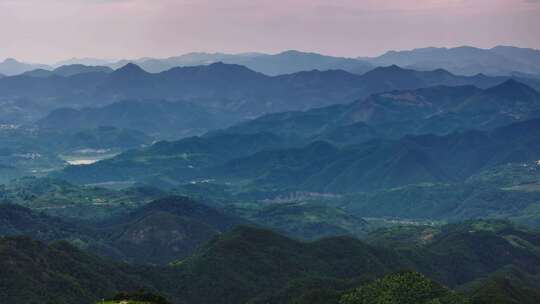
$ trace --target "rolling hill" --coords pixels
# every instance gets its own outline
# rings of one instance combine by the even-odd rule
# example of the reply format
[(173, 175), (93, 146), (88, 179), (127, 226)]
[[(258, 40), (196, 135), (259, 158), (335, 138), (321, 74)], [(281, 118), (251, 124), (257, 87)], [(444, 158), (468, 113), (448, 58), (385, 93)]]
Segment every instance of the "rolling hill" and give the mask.
[(133, 182), (147, 180), (164, 178), (163, 171), (174, 178), (168, 182), (164, 180), (164, 186), (176, 180), (183, 180), (187, 182), (203, 181), (214, 178), (206, 174), (208, 169), (232, 159), (249, 155), (262, 150), (290, 146), (288, 142), (275, 135), (261, 133), (263, 134), (220, 134), (188, 138), (172, 142), (163, 141), (141, 150), (134, 150), (110, 159), (97, 163), (93, 166), (70, 166), (60, 172), (52, 173), (52, 175), (63, 178), (75, 183), (89, 183), (107, 181), (124, 181), (128, 180)]
[(0, 298), (3, 303), (93, 303), (102, 297), (112, 296), (119, 291), (136, 289), (141, 286), (150, 286), (143, 277), (132, 274), (124, 270), (125, 266), (111, 262), (83, 252), (65, 242), (60, 242), (49, 245), (23, 237), (15, 237), (11, 238), (0, 238), (0, 255), (1, 259), (0, 278), (0, 284), (2, 291)]
[(259, 152), (250, 156), (233, 160), (217, 169), (215, 176), (222, 176), (225, 180), (244, 179), (260, 186), (275, 187), (289, 187), (293, 185), (303, 190), (321, 192), (358, 192), (425, 182), (454, 182), (461, 181), (482, 170), (498, 165), (515, 162), (525, 162), (537, 160), (540, 153), (537, 141), (539, 120), (532, 120), (500, 128), (490, 132), (472, 131), (458, 132), (443, 136), (428, 135), (408, 136), (396, 141), (374, 140), (363, 144), (348, 146), (340, 149), (324, 142), (315, 142), (303, 148)]
[[(459, 182), (483, 170), (502, 164), (534, 161), (539, 158), (538, 133), (540, 120), (536, 119), (514, 124), (489, 131), (462, 131), (440, 136), (432, 135), (406, 136), (397, 140), (373, 140), (361, 144), (337, 147), (320, 140), (299, 148), (287, 148), (282, 139), (266, 133), (241, 135), (229, 134), (219, 134), (206, 137), (188, 139), (174, 143), (163, 143), (138, 152), (131, 152), (88, 166), (69, 167), (55, 175), (80, 183), (112, 181), (143, 181), (151, 177), (164, 178), (171, 182), (184, 183), (200, 180), (216, 180), (222, 183), (240, 183), (272, 189), (302, 190), (320, 192), (359, 192), (426, 182)], [(228, 146), (235, 145), (232, 151), (213, 145), (224, 140)], [(196, 147), (190, 146), (196, 142), (204, 144)]]
[[(343, 237), (325, 239), (314, 242), (301, 243), (263, 229), (240, 227), (214, 238), (190, 257), (165, 267), (117, 264), (83, 252), (64, 242), (47, 245), (21, 237), (0, 239), (0, 271), (10, 271), (11, 280), (0, 280), (3, 292), (0, 296), (0, 300), (33, 303), (50, 300), (56, 303), (71, 303), (74, 299), (80, 303), (91, 303), (103, 297), (111, 297), (119, 291), (135, 291), (141, 288), (163, 295), (173, 303), (288, 303), (302, 299), (305, 301), (316, 294), (325, 295), (326, 303), (336, 303), (343, 295), (350, 294), (356, 287), (373, 288), (379, 281), (374, 280), (389, 274), (383, 280), (402, 275), (402, 269), (415, 270), (425, 275), (411, 274), (421, 280), (434, 280), (448, 286), (467, 289), (466, 295), (472, 295), (477, 304), (491, 303), (488, 291), (494, 284), (509, 283), (495, 293), (499, 297), (516, 297), (513, 291), (527, 291), (517, 296), (528, 303), (534, 299), (534, 279), (525, 283), (518, 277), (533, 276), (539, 273), (538, 238), (537, 234), (517, 229), (502, 222), (473, 222), (466, 224), (443, 226), (438, 234), (423, 245), (412, 245), (390, 249), (369, 245), (355, 239)], [(395, 288), (403, 288), (416, 281), (403, 280)], [(441, 295), (451, 291), (437, 288)], [(46, 295), (38, 291), (47, 290)]]
[(184, 197), (167, 197), (150, 203), (122, 216), (108, 220), (101, 224), (105, 230), (107, 243), (111, 244), (115, 250), (121, 252), (121, 259), (137, 263), (164, 264), (189, 256), (201, 245), (215, 236), (231, 230), (234, 226), (248, 222), (243, 220), (223, 213), (212, 208)]
[(248, 222), (184, 197), (166, 197), (151, 202), (133, 210), (105, 219), (92, 221), (66, 220), (46, 215), (21, 206), (9, 204), (0, 204), (0, 236), (28, 236), (34, 239), (46, 242), (64, 240), (95, 254), (120, 261), (127, 261), (139, 264), (166, 264), (189, 256), (201, 245), (215, 236), (231, 230), (234, 226)]

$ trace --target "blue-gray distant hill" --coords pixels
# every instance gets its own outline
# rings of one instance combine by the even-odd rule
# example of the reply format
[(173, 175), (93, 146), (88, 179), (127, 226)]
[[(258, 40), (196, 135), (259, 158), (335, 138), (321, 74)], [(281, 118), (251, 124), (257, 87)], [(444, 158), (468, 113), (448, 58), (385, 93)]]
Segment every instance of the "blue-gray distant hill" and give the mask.
[(138, 65), (148, 72), (157, 73), (165, 71), (175, 67), (206, 65), (219, 62), (243, 65), (255, 71), (271, 76), (314, 70), (333, 70), (338, 69), (358, 74), (362, 74), (378, 66), (386, 66), (394, 64), (404, 67), (422, 70), (431, 70), (442, 68), (456, 74), (469, 75), (483, 74), (492, 75), (540, 77), (540, 50), (507, 46), (499, 46), (489, 49), (484, 49), (466, 46), (452, 48), (427, 47), (404, 51), (391, 51), (376, 57), (362, 57), (352, 58), (324, 55), (312, 52), (304, 52), (296, 50), (290, 50), (274, 54), (256, 53), (243, 53), (237, 54), (196, 52), (165, 58), (152, 58), (126, 59), (115, 61), (91, 58), (75, 58), (59, 62), (53, 66), (42, 64), (31, 64), (19, 62), (14, 59), (8, 59), (0, 64), (0, 74), (11, 76), (37, 69), (52, 70), (56, 67), (68, 65), (107, 66), (116, 70), (131, 62)]
[(127, 100), (100, 107), (91, 107), (79, 109), (67, 108), (61, 108), (53, 111), (44, 118), (38, 121), (36, 125), (45, 130), (63, 130), (67, 129), (72, 131), (90, 129), (106, 126), (117, 127), (115, 128), (138, 130), (160, 138), (171, 138), (175, 139), (183, 137), (203, 134), (208, 131), (218, 129), (232, 124), (241, 119), (233, 114), (222, 111), (218, 112), (207, 109), (196, 104), (178, 101), (174, 102), (159, 100)]
[(443, 68), (453, 73), (465, 75), (474, 75), (480, 73), (491, 75), (511, 75), (516, 73), (536, 75), (540, 75), (540, 50), (507, 46), (499, 46), (489, 49), (483, 49), (466, 46), (452, 48), (437, 48), (433, 47), (416, 49), (405, 51), (390, 51), (380, 56), (372, 58), (359, 58), (367, 61), (376, 66), (395, 64), (404, 67), (423, 70), (429, 70), (437, 68)]
[[(339, 69), (358, 74), (362, 74), (375, 67), (395, 64), (401, 66), (415, 69), (428, 70), (443, 68), (453, 73), (467, 75), (475, 75), (481, 73), (491, 75), (520, 76), (540, 77), (539, 50), (509, 46), (497, 46), (490, 49), (486, 49), (464, 46), (453, 48), (442, 48), (432, 47), (420, 48), (408, 51), (390, 51), (382, 55), (370, 58), (366, 57), (350, 58), (330, 56), (315, 53), (290, 50), (275, 54), (253, 53), (232, 54), (220, 53), (190, 53), (178, 56), (166, 58), (144, 58), (132, 60), (122, 60), (108, 65), (114, 68), (119, 68), (128, 63), (135, 63), (150, 72), (161, 72), (177, 66), (188, 66), (205, 65), (218, 62), (243, 65), (255, 71), (270, 75), (278, 75), (316, 69), (321, 70)], [(81, 60), (80, 63), (89, 62)], [(75, 60), (69, 63), (79, 62)], [(98, 65), (106, 65), (102, 63)]]
[(361, 74), (375, 67), (367, 62), (362, 60), (351, 58), (328, 56), (315, 53), (302, 52), (294, 50), (290, 50), (281, 53), (273, 54), (253, 53), (235, 54), (213, 53), (190, 53), (178, 56), (160, 59), (156, 58), (145, 58), (134, 60), (123, 60), (110, 65), (116, 69), (128, 63), (134, 63), (142, 67), (146, 71), (155, 73), (165, 71), (172, 68), (180, 66), (189, 66), (206, 65), (218, 62), (243, 65), (255, 71), (272, 76), (312, 70), (334, 70), (338, 69)]
[(106, 73), (110, 73), (114, 70), (106, 66), (89, 66), (78, 64), (72, 65), (66, 65), (53, 69), (55, 70), (38, 69), (25, 72), (21, 75), (36, 77), (46, 77), (57, 76), (68, 77), (73, 76), (78, 74), (91, 73), (97, 73), (101, 72)]
[(0, 73), (7, 76), (11, 76), (21, 74), (25, 72), (37, 69), (51, 70), (50, 66), (43, 64), (33, 64), (20, 62), (12, 58), (8, 58), (1, 62), (0, 63)]

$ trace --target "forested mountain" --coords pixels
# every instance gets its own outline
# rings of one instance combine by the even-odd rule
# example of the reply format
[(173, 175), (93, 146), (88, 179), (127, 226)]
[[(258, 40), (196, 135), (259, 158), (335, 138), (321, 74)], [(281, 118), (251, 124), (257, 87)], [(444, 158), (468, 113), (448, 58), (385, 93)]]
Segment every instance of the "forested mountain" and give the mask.
[[(0, 249), (0, 304), (540, 304), (540, 49), (540, 0), (494, 1), (284, 1), (25, 0), (0, 0)], [(499, 45), (506, 40), (531, 48)]]
[[(188, 138), (172, 142), (163, 141), (141, 150), (134, 150), (110, 159), (99, 162), (92, 166), (79, 166), (67, 167), (64, 171), (52, 173), (57, 177), (66, 178), (75, 183), (81, 183), (107, 181), (139, 181), (163, 178), (163, 173), (168, 172), (164, 175), (173, 177), (172, 181), (179, 179), (193, 181), (212, 179), (212, 175), (206, 175), (209, 169), (235, 158), (245, 157), (260, 151), (291, 146), (290, 142), (284, 140), (278, 136), (268, 133), (260, 133), (258, 134), (220, 134)], [(86, 172), (93, 172), (91, 175)]]
[[(468, 286), (469, 291), (463, 296), (454, 295), (458, 299), (472, 294), (475, 303), (491, 303), (486, 294), (492, 284), (498, 284), (500, 276), (506, 268), (511, 267), (524, 276), (537, 274), (539, 269), (535, 267), (524, 269), (523, 265), (535, 265), (540, 259), (537, 252), (538, 239), (535, 234), (519, 230), (502, 222), (473, 222), (465, 225), (447, 226), (421, 246), (398, 247), (394, 250), (366, 244), (351, 238), (331, 238), (309, 243), (301, 243), (265, 230), (245, 227), (237, 228), (210, 241), (191, 257), (168, 267), (140, 267), (117, 264), (86, 254), (64, 242), (47, 245), (24, 238), (4, 238), (0, 240), (1, 270), (16, 275), (15, 279), (2, 282), (2, 301), (24, 299), (29, 303), (52, 300), (62, 304), (75, 300), (81, 303), (91, 303), (102, 297), (110, 297), (117, 292), (142, 288), (161, 293), (174, 303), (234, 303), (251, 301), (255, 303), (289, 303), (293, 301), (305, 301), (299, 303), (313, 303), (308, 300), (316, 292), (314, 299), (325, 299), (325, 303), (336, 303), (342, 297), (352, 301), (351, 292), (353, 287), (371, 289), (376, 294), (378, 281), (371, 283), (373, 279), (405, 269), (413, 269), (447, 286)], [(507, 288), (496, 291), (498, 297), (516, 297), (532, 302), (537, 294), (532, 289), (518, 296), (512, 290), (527, 290), (525, 286), (515, 286), (521, 281), (505, 276), (511, 282)], [(450, 291), (442, 289), (435, 283), (429, 283), (436, 291), (433, 296), (452, 295)], [(428, 280), (417, 274), (411, 274), (411, 283)], [(39, 293), (31, 286), (50, 291), (45, 295)], [(426, 296), (419, 290), (409, 295), (416, 297)], [(64, 288), (76, 281), (78, 288)], [(389, 280), (400, 273), (381, 279)], [(54, 288), (55, 284), (62, 284), (63, 288)], [(536, 286), (533, 281), (528, 281), (529, 286)], [(493, 278), (483, 279), (491, 274)]]
[(126, 261), (142, 264), (165, 264), (188, 256), (194, 252), (199, 246), (217, 235), (230, 230), (236, 225), (249, 223), (247, 221), (231, 216), (200, 203), (184, 197), (168, 197), (151, 202), (124, 214), (99, 221), (82, 222), (65, 220), (39, 213), (17, 205), (0, 204), (0, 236), (29, 236), (35, 239), (48, 242), (59, 240), (65, 240), (94, 253), (121, 261)]
[(0, 176), (0, 182), (7, 182), (13, 178), (37, 174), (42, 175), (52, 170), (56, 170), (63, 167), (68, 163), (89, 162), (112, 156), (129, 149), (139, 148), (151, 144), (155, 139), (139, 131), (109, 127), (101, 127), (85, 129), (66, 129), (46, 130), (8, 125), (5, 129), (0, 129), (0, 165), (5, 168)]
[(321, 192), (345, 192), (369, 190), (425, 182), (453, 182), (463, 180), (480, 171), (500, 164), (525, 162), (537, 160), (540, 147), (536, 144), (538, 137), (539, 120), (531, 120), (486, 132), (476, 131), (458, 132), (443, 136), (428, 135), (408, 136), (396, 141), (374, 140), (363, 144), (337, 148), (327, 143), (317, 142), (302, 148), (260, 152), (250, 156), (233, 160), (218, 169), (222, 176), (246, 179), (256, 184), (277, 187), (293, 185), (302, 189)]
[(122, 290), (132, 290), (144, 285), (145, 280), (142, 275), (138, 276), (123, 270), (124, 265), (114, 263), (83, 252), (65, 242), (61, 242), (48, 245), (23, 237), (0, 238), (0, 253), (2, 266), (0, 270), (1, 301), (7, 303), (93, 303), (103, 297), (109, 297)]
[[(532, 50), (498, 47), (487, 51), (467, 48), (391, 53), (371, 60), (376, 68), (364, 61), (290, 51), (274, 55), (193, 54), (164, 60), (144, 59), (136, 64), (125, 62), (115, 70), (102, 66), (69, 65), (53, 68), (6, 62), (22, 73), (0, 78), (0, 182), (7, 183), (0, 186), (0, 302), (50, 303), (90, 303), (120, 295), (146, 295), (172, 303), (379, 303), (383, 298), (414, 303), (536, 303), (540, 281), (539, 236), (535, 228), (540, 227), (540, 166), (540, 82), (533, 77), (536, 52)], [(496, 60), (508, 65), (503, 69), (493, 69)], [(473, 75), (457, 76), (440, 67)], [(453, 63), (454, 56), (462, 56), (461, 66)], [(494, 77), (468, 72), (482, 70)], [(450, 60), (439, 65), (442, 55)], [(15, 179), (29, 174), (40, 176)], [(416, 61), (419, 52), (425, 61)]]
[[(321, 192), (349, 192), (370, 190), (426, 182), (457, 182), (490, 167), (513, 162), (525, 162), (537, 160), (540, 148), (538, 143), (539, 119), (514, 124), (489, 131), (463, 131), (441, 136), (432, 135), (406, 136), (398, 140), (373, 140), (361, 144), (339, 147), (320, 141), (298, 148), (283, 149), (284, 141), (277, 136), (264, 133), (247, 135), (221, 134), (183, 140), (173, 143), (162, 143), (138, 152), (131, 152), (89, 166), (69, 167), (57, 176), (82, 183), (111, 181), (142, 181), (151, 177), (156, 177), (185, 182), (201, 179), (216, 179), (222, 182), (236, 182), (241, 181), (272, 188), (281, 187)], [(234, 145), (234, 150), (223, 153), (223, 148), (214, 151), (211, 147), (224, 140), (227, 145)], [(200, 146), (193, 146), (195, 142), (204, 143)]]

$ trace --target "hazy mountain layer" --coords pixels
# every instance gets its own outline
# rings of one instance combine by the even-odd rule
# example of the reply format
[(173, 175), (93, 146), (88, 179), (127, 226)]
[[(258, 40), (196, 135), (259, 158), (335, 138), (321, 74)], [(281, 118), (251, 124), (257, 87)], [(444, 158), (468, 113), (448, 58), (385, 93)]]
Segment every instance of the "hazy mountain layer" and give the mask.
[(271, 114), (228, 128), (227, 132), (246, 133), (268, 132), (288, 138), (308, 140), (323, 139), (339, 144), (358, 143), (376, 138), (399, 138), (408, 134), (446, 134), (453, 131), (473, 129), (488, 130), (515, 122), (540, 117), (540, 92), (513, 80), (509, 80), (494, 87), (483, 89), (471, 86), (440, 86), (411, 90), (391, 91), (371, 96), (348, 105), (339, 105), (314, 109), (303, 112), (290, 112)]
[(423, 48), (406, 51), (390, 51), (378, 57), (366, 59), (367, 58), (360, 58), (368, 61), (374, 65), (384, 65), (395, 64), (404, 67), (425, 70), (430, 70), (436, 68), (442, 68), (454, 73), (465, 75), (474, 75), (480, 73), (491, 75), (510, 75), (514, 73), (519, 73), (536, 75), (540, 75), (540, 50), (521, 48), (506, 46), (498, 46), (491, 49), (483, 49), (464, 46), (453, 48)]
[[(22, 75), (0, 79), (0, 102), (5, 106), (0, 116), (4, 122), (18, 123), (35, 120), (35, 116), (42, 116), (53, 109), (63, 107), (77, 108), (101, 106), (124, 100), (161, 100), (190, 102), (204, 108), (234, 113), (241, 118), (251, 118), (265, 113), (307, 109), (335, 104), (346, 104), (376, 93), (399, 89), (412, 89), (440, 85), (473, 85), (484, 88), (496, 85), (508, 79), (504, 77), (488, 77), (479, 75), (472, 77), (456, 76), (442, 70), (423, 72), (401, 69), (397, 67), (379, 68), (362, 75), (358, 75), (339, 70), (325, 71), (313, 71), (270, 77), (250, 70), (242, 66), (218, 63), (205, 66), (175, 68), (156, 74), (146, 72), (136, 65), (129, 64), (111, 73), (105, 71), (89, 72), (66, 77), (33, 77)], [(535, 87), (540, 87), (538, 81), (530, 79), (520, 79), (525, 83)]]

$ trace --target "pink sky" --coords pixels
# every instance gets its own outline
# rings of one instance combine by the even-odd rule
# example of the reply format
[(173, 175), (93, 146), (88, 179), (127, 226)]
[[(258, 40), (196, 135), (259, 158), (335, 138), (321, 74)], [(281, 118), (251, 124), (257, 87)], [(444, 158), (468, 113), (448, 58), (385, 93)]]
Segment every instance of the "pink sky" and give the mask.
[(48, 62), (74, 57), (133, 58), (146, 56), (159, 57), (173, 56), (192, 51), (225, 52), (233, 53), (254, 51), (274, 53), (289, 49), (294, 49), (351, 57), (377, 55), (391, 49), (398, 50), (429, 46), (451, 46), (469, 45), (487, 48), (500, 44), (540, 48), (540, 0), (330, 0), (134, 0), (0, 0), (0, 59), (14, 57), (22, 60)]

